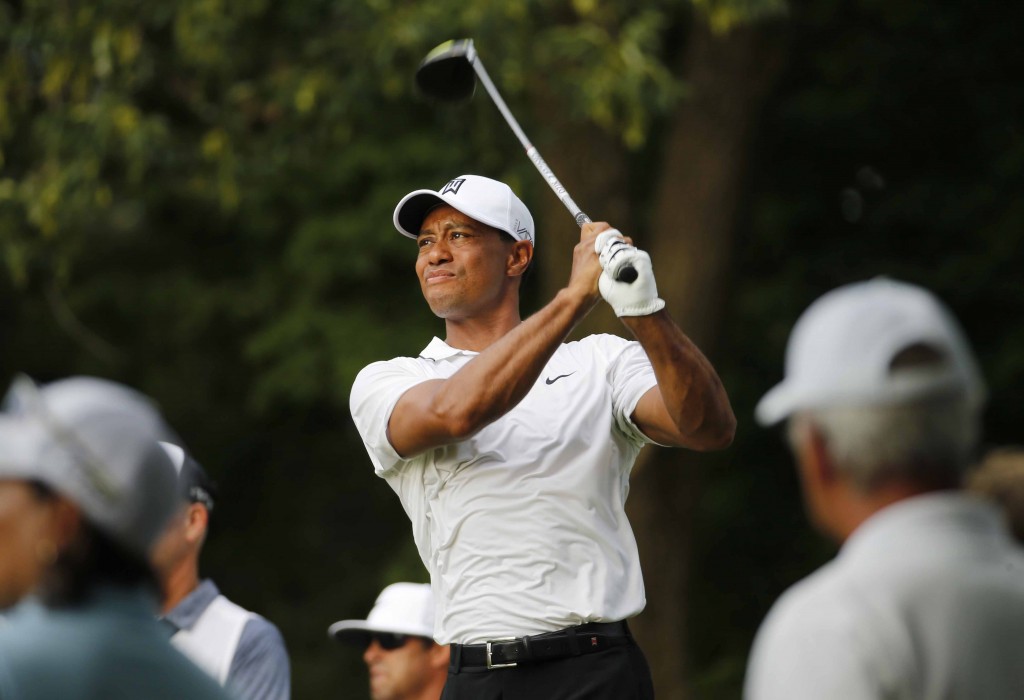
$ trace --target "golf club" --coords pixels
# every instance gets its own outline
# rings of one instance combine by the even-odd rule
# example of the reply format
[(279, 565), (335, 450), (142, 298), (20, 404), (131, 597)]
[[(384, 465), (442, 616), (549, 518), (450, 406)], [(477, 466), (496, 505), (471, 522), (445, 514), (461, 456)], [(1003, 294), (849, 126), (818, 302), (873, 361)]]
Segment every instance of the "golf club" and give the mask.
[[(478, 56), (472, 38), (446, 41), (434, 49), (423, 59), (416, 73), (416, 82), (421, 91), (426, 95), (439, 100), (452, 101), (467, 99), (474, 94), (477, 77), (524, 148), (528, 157), (581, 227), (592, 221), (578, 206), (528, 139), (495, 87)], [(617, 272), (615, 277), (619, 282), (632, 283), (638, 276), (633, 266), (623, 265)]]

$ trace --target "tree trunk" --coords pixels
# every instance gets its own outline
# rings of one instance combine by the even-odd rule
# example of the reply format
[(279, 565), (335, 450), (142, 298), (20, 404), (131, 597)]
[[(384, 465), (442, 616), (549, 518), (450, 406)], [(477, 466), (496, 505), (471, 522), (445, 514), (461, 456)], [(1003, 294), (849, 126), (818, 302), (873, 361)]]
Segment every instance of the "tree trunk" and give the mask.
[[(778, 26), (744, 27), (723, 35), (714, 35), (702, 21), (695, 21), (682, 60), (682, 74), (691, 92), (673, 116), (654, 202), (651, 231), (645, 238), (657, 276), (659, 292), (676, 321), (712, 360), (723, 307), (750, 142), (763, 102), (781, 71), (784, 51)], [(650, 661), (659, 700), (678, 700), (692, 696), (687, 612), (694, 508), (701, 490), (700, 458), (690, 453), (650, 447), (642, 456), (634, 474), (628, 510), (639, 545), (647, 590), (647, 610), (635, 620), (634, 630)]]
[[(560, 120), (559, 95), (544, 95), (539, 101), (549, 133), (559, 134), (557, 142), (538, 144), (539, 150), (580, 207), (595, 220), (606, 220), (628, 234), (635, 231), (637, 206), (653, 206), (650, 230), (644, 231), (637, 242), (651, 253), (660, 294), (684, 331), (711, 357), (721, 314), (750, 140), (759, 110), (782, 67), (782, 42), (773, 38), (772, 27), (747, 27), (715, 36), (702, 21), (695, 21), (678, 68), (691, 91), (671, 119), (652, 202), (640, 204), (628, 200), (629, 156), (619, 140), (596, 128)], [(700, 494), (700, 458), (684, 451), (647, 448), (636, 465), (628, 509), (640, 550), (647, 590), (647, 609), (632, 625), (650, 661), (659, 700), (690, 698), (687, 598), (694, 507)], [(539, 284), (540, 300), (550, 299), (567, 281), (578, 232), (561, 202), (542, 185), (537, 202)], [(594, 332), (628, 333), (606, 304), (600, 304), (573, 334), (574, 338)]]

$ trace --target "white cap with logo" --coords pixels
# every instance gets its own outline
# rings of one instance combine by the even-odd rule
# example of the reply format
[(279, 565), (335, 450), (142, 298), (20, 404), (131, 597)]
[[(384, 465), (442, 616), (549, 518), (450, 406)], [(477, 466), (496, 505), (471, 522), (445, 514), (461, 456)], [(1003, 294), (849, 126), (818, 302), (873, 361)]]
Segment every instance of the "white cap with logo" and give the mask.
[[(881, 277), (843, 286), (824, 294), (802, 314), (793, 329), (787, 345), (784, 380), (764, 395), (756, 407), (755, 416), (762, 425), (772, 425), (800, 410), (840, 406), (893, 404), (946, 392), (962, 392), (975, 407), (980, 407), (985, 397), (985, 387), (967, 341), (954, 317), (934, 295), (921, 287)], [(940, 371), (914, 372), (892, 372), (892, 363), (899, 353), (915, 345), (923, 345), (939, 353), (944, 361)]]
[(425, 189), (413, 191), (401, 199), (394, 212), (394, 223), (398, 231), (408, 237), (415, 239), (429, 210), (440, 204), (447, 204), (475, 220), (508, 233), (516, 240), (525, 241), (535, 244), (535, 231), (533, 217), (525, 205), (506, 184), (486, 177), (475, 175), (463, 175), (449, 181), (436, 191)]
[(379, 595), (366, 620), (344, 620), (333, 623), (328, 630), (328, 635), (342, 642), (365, 642), (371, 632), (383, 632), (433, 638), (434, 618), (434, 607), (430, 584), (400, 582), (389, 585)]

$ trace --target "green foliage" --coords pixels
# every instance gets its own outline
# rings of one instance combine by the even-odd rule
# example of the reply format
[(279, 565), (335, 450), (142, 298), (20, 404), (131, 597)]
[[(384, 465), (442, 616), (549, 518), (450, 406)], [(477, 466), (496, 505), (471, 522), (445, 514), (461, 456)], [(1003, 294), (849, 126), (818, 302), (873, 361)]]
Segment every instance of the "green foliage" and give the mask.
[(741, 25), (786, 14), (790, 5), (784, 0), (693, 0), (693, 4), (707, 19), (709, 26), (717, 33), (725, 33)]

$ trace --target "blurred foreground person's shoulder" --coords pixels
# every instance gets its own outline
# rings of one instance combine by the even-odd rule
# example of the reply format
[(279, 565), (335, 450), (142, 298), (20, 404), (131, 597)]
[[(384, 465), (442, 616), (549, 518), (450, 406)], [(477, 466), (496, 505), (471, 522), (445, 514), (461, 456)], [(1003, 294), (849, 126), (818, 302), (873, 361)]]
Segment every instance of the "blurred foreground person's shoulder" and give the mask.
[(178, 700), (223, 700), (228, 697), (215, 683), (172, 648), (155, 618), (157, 585), (147, 556), (174, 508), (175, 470), (157, 440), (172, 438), (155, 406), (144, 396), (114, 382), (84, 377), (62, 380), (40, 388), (23, 376), (11, 388), (0, 416), (0, 515), (5, 547), (0, 548), (0, 591), (8, 602), (25, 597), (0, 628), (0, 698), (7, 700)]
[(1024, 664), (1020, 663), (1020, 642), (1024, 637), (1024, 554), (1010, 535), (998, 508), (960, 488), (976, 449), (985, 390), (970, 347), (955, 319), (934, 295), (919, 287), (884, 278), (834, 289), (810, 306), (797, 322), (787, 345), (785, 378), (758, 403), (757, 418), (765, 426), (785, 421), (810, 521), (823, 534), (841, 545), (838, 557), (787, 591), (773, 607), (758, 633), (750, 658), (745, 690), (747, 700), (1024, 698)]

